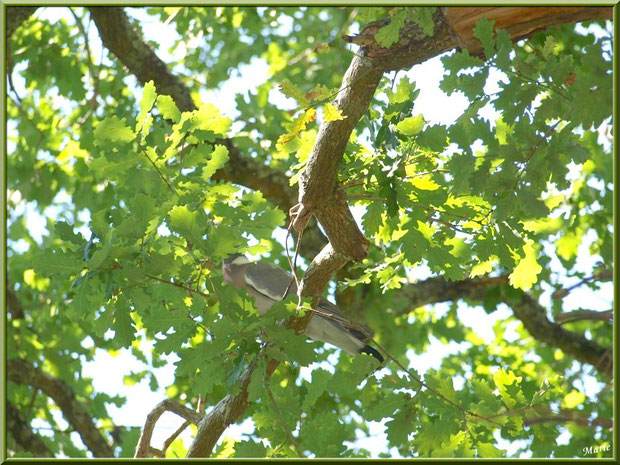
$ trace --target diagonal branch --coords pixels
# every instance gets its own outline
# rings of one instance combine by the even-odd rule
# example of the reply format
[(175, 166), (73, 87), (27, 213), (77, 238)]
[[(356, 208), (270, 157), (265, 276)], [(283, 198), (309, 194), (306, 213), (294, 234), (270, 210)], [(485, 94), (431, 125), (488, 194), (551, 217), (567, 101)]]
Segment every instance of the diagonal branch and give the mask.
[(17, 384), (29, 385), (41, 391), (51, 398), (58, 405), (67, 421), (80, 436), (83, 442), (95, 457), (114, 457), (113, 450), (101, 434), (94, 421), (81, 402), (77, 399), (74, 391), (63, 381), (41, 370), (27, 361), (19, 359), (9, 359), (6, 364), (8, 380)]

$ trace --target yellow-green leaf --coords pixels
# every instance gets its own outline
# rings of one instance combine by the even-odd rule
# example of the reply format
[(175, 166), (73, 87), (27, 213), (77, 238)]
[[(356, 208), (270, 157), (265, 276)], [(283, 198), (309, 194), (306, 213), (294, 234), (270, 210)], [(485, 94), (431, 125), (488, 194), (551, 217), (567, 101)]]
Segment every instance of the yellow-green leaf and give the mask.
[(103, 145), (104, 143), (109, 141), (114, 142), (131, 142), (136, 136), (131, 128), (125, 124), (125, 119), (119, 119), (116, 115), (102, 120), (94, 129), (95, 145)]
[(426, 123), (422, 115), (418, 115), (416, 116), (408, 117), (399, 122), (396, 126), (396, 130), (402, 134), (408, 136), (412, 136), (418, 134), (422, 130)]
[(342, 115), (342, 111), (335, 107), (332, 103), (329, 102), (324, 105), (323, 109), (325, 122), (331, 122), (339, 120), (343, 120), (347, 116)]
[(565, 396), (563, 402), (564, 406), (568, 409), (572, 409), (582, 404), (586, 399), (586, 397), (584, 393), (574, 390), (573, 389), (570, 393)]
[(533, 241), (527, 241), (523, 248), (525, 256), (521, 259), (516, 267), (509, 277), (509, 281), (512, 286), (523, 290), (528, 290), (533, 284), (537, 282), (537, 276), (543, 268), (537, 263), (537, 253), (533, 246)]

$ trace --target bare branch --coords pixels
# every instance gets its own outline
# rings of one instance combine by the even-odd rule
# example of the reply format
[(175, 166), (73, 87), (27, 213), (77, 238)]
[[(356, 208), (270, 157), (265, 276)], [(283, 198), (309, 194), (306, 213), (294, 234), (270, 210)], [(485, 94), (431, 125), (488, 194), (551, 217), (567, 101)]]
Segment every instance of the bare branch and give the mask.
[(558, 323), (563, 324), (576, 321), (585, 320), (599, 320), (606, 321), (610, 322), (613, 318), (613, 310), (604, 311), (580, 310), (576, 310), (578, 311), (567, 312), (559, 314), (555, 316), (555, 321)]
[(612, 419), (602, 418), (593, 418), (584, 412), (568, 409), (562, 409), (557, 413), (552, 412), (551, 409), (543, 407), (541, 411), (540, 407), (535, 416), (525, 417), (524, 420), (524, 424), (530, 426), (536, 424), (551, 422), (556, 424), (570, 422), (578, 424), (587, 427), (601, 427), (608, 430), (613, 430), (614, 423)]
[[(154, 428), (161, 415), (167, 411), (173, 412), (186, 420), (186, 423), (198, 424), (204, 416), (199, 413), (187, 407), (172, 399), (165, 399), (156, 406), (147, 416), (146, 422), (139, 439), (134, 458), (142, 458), (147, 457), (152, 448), (150, 444)], [(164, 455), (168, 444), (161, 452)], [(183, 430), (188, 425), (184, 425)], [(180, 430), (177, 435), (180, 434)]]
[[(557, 347), (581, 362), (593, 365), (601, 372), (613, 377), (613, 357), (612, 350), (602, 347), (596, 343), (589, 340), (583, 335), (568, 331), (552, 321), (547, 317), (545, 309), (527, 293), (513, 290), (517, 294), (516, 298), (507, 296), (502, 293), (499, 298), (513, 310), (515, 316), (520, 320), (531, 335), (541, 342)], [(402, 295), (408, 298), (414, 306), (464, 299), (476, 302), (483, 302), (489, 289), (494, 286), (504, 286), (507, 282), (508, 278), (504, 276), (498, 277), (483, 277), (455, 282), (446, 281), (443, 277), (430, 278), (424, 281), (404, 287), (399, 291)]]
[(113, 457), (113, 450), (101, 434), (94, 421), (83, 405), (77, 398), (73, 390), (63, 381), (46, 373), (25, 360), (12, 359), (7, 361), (7, 373), (9, 381), (19, 384), (29, 385), (40, 390), (52, 399), (62, 411), (65, 418), (75, 431), (79, 433), (82, 440), (95, 457)]

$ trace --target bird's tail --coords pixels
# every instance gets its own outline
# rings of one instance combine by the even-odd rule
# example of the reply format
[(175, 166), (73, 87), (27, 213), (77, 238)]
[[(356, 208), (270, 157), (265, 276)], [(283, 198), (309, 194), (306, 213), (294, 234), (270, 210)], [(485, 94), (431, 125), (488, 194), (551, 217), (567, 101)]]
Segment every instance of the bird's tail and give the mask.
[(365, 345), (359, 349), (358, 352), (360, 353), (364, 353), (370, 355), (371, 355), (377, 359), (380, 363), (384, 363), (384, 358), (381, 354), (381, 353), (371, 346), (369, 345)]

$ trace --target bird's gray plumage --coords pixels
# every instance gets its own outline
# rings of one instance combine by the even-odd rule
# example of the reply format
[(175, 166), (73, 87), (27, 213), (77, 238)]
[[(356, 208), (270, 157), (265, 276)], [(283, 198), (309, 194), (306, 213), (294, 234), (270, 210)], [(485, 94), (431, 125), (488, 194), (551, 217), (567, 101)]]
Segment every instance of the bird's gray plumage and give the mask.
[[(240, 254), (233, 254), (223, 261), (222, 269), (225, 282), (246, 290), (255, 300), (256, 307), (260, 314), (265, 314), (274, 303), (297, 295), (297, 287), (291, 274), (272, 264), (257, 262), (251, 262), (244, 256)], [(366, 343), (367, 337), (359, 330), (345, 326), (348, 319), (339, 308), (327, 300), (321, 297), (317, 306), (318, 313), (314, 314), (305, 330), (306, 337), (337, 346), (349, 353), (368, 353), (383, 363), (383, 358), (380, 353)]]

